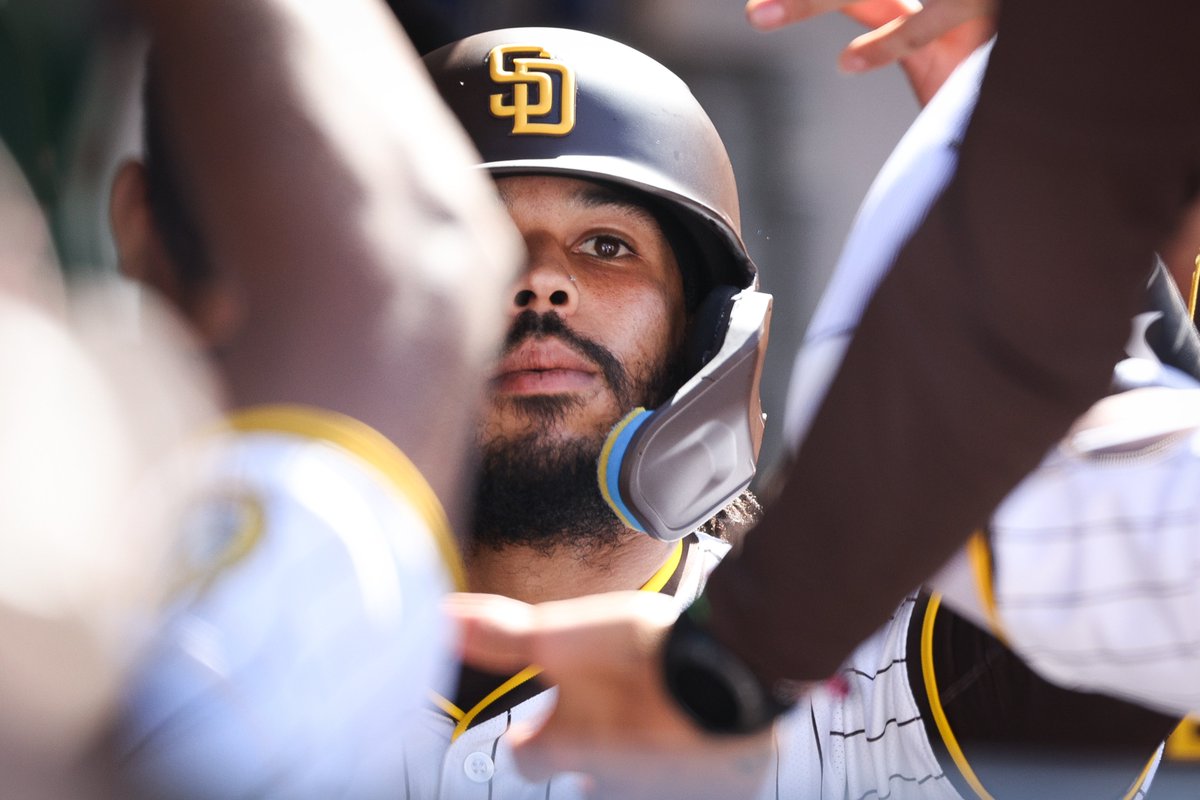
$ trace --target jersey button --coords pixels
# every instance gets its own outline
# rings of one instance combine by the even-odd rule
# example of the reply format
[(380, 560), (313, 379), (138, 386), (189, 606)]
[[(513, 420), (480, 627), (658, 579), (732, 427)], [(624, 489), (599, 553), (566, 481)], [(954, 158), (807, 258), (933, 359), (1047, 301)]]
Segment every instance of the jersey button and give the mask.
[(466, 757), (464, 764), (464, 770), (469, 780), (478, 783), (484, 783), (490, 780), (494, 774), (495, 768), (493, 760), (486, 754), (482, 752), (475, 752)]

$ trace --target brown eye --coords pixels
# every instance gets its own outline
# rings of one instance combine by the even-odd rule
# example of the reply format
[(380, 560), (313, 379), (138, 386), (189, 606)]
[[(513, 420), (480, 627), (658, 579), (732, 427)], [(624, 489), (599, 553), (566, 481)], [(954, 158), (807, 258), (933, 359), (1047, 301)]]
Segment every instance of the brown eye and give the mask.
[(583, 242), (580, 248), (581, 252), (602, 259), (614, 259), (633, 254), (633, 252), (624, 241), (614, 236), (608, 235), (597, 235), (589, 238)]

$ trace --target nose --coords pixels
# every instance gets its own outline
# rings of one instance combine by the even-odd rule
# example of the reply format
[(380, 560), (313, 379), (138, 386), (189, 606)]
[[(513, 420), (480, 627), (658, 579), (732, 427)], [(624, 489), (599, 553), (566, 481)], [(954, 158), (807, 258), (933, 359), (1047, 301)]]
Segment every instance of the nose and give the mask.
[(536, 246), (531, 242), (527, 242), (530, 260), (528, 267), (514, 288), (512, 310), (514, 314), (529, 310), (539, 313), (553, 311), (565, 317), (574, 313), (579, 303), (579, 289), (577, 281), (570, 271), (568, 263), (561, 253), (547, 245)]

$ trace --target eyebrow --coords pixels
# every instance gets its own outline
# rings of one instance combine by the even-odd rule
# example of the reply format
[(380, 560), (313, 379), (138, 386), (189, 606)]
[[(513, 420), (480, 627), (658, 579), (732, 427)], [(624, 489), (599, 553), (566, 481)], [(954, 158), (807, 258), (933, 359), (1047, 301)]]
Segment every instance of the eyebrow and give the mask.
[(586, 208), (610, 207), (657, 225), (658, 221), (656, 217), (645, 203), (636, 199), (632, 192), (622, 190), (602, 185), (588, 183), (575, 192), (575, 198)]
[[(640, 221), (654, 225), (665, 235), (666, 229), (650, 201), (641, 198), (636, 190), (594, 182), (565, 175), (581, 184), (570, 194), (569, 201), (577, 203), (586, 209), (606, 208)], [(507, 201), (509, 197), (509, 191), (502, 181), (497, 181), (497, 187), (500, 197)]]

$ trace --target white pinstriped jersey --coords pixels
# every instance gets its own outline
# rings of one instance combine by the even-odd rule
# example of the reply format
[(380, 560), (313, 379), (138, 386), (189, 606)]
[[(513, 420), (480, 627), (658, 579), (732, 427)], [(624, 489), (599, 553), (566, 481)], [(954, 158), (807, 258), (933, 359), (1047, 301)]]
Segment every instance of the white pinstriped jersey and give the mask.
[(273, 407), (238, 416), (236, 432), (219, 436), (208, 447), (199, 500), (188, 520), (182, 561), (188, 580), (130, 690), (120, 735), (125, 777), (140, 796), (183, 798), (268, 797), (391, 797), (401, 781), (399, 734), (430, 685), (445, 687), (450, 680), (449, 631), (438, 603), (458, 569), (440, 507), (414, 466), (382, 436), (353, 420), (308, 409)]
[[(905, 669), (907, 635), (913, 603), (905, 602), (891, 621), (852, 655), (839, 680), (817, 690), (777, 724), (774, 744), (777, 757), (757, 797), (796, 800), (888, 797), (956, 800), (960, 797), (943, 774), (927, 738)], [(407, 738), (404, 762), (406, 776), (396, 797), (411, 800), (568, 800), (585, 797), (579, 776), (563, 773), (539, 783), (526, 782), (516, 771), (508, 735), (513, 724), (537, 721), (551, 710), (556, 690), (548, 689), (488, 719), (485, 708), (476, 723), (464, 727), (455, 717), (470, 715), (478, 709), (426, 709)], [(700, 534), (685, 555), (675, 596), (683, 608), (698, 596), (706, 577), (727, 549), (726, 544)]]
[[(950, 569), (969, 570), (979, 579), (966, 593), (957, 587), (960, 605), (974, 605), (1018, 653), (1049, 678), (1065, 686), (1106, 692), (1170, 712), (1186, 713), (1200, 710), (1200, 383), (1165, 367), (1142, 365), (1172, 375), (1170, 387), (1111, 396), (1097, 405), (999, 507), (989, 526), (986, 548), (980, 541)], [(948, 571), (940, 578), (960, 588), (967, 585)]]
[(790, 800), (804, 798), (866, 800), (877, 798), (937, 800), (958, 800), (962, 796), (954, 789), (933, 752), (908, 678), (907, 661), (918, 656), (907, 652), (907, 641), (914, 603), (909, 598), (886, 625), (851, 654), (840, 674), (843, 689), (839, 691), (830, 683), (813, 692), (776, 725), (777, 766), (757, 800)]

